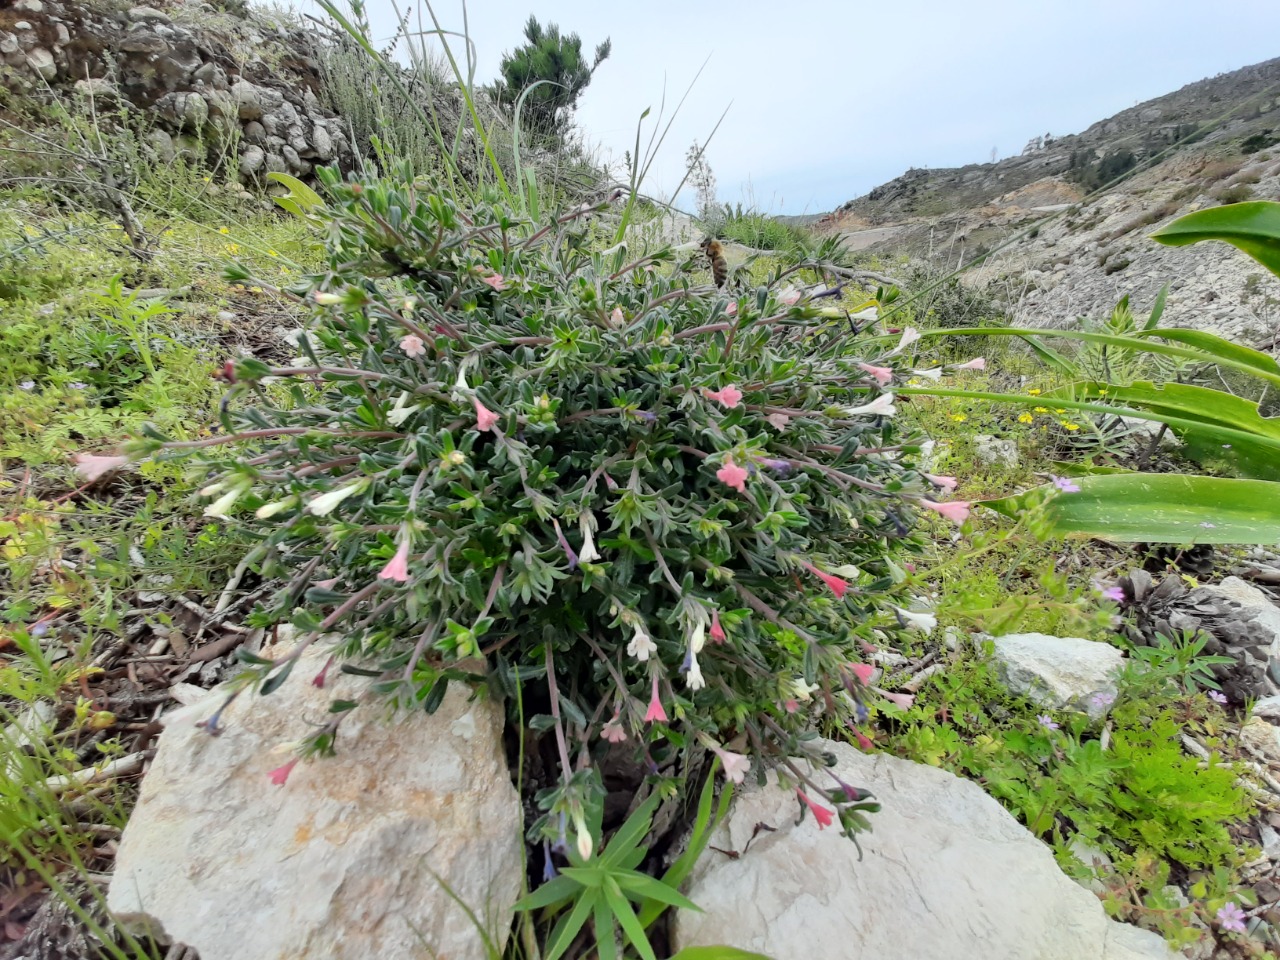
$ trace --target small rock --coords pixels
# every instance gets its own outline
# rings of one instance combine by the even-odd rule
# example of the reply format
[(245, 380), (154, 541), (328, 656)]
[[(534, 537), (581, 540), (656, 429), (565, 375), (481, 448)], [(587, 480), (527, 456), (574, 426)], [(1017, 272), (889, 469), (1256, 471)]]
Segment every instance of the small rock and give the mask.
[(119, 42), (119, 49), (124, 52), (152, 55), (162, 54), (169, 50), (169, 45), (164, 39), (154, 34), (144, 33), (132, 33)]
[(1273, 634), (1271, 641), (1271, 657), (1280, 659), (1280, 608), (1262, 590), (1238, 577), (1230, 576), (1217, 585), (1201, 588), (1203, 592), (1233, 602), (1245, 611), (1255, 614), (1253, 621)]
[(127, 15), (131, 21), (143, 23), (162, 24), (168, 24), (172, 22), (168, 14), (154, 8), (143, 6), (130, 8)]
[(241, 153), (239, 164), (239, 170), (243, 176), (253, 176), (262, 168), (266, 160), (266, 153), (261, 147), (254, 145), (249, 145)]
[(248, 81), (240, 80), (230, 86), (230, 93), (237, 105), (240, 119), (246, 121), (259, 120), (263, 114), (263, 104), (260, 89)]
[(28, 68), (47, 81), (53, 81), (57, 75), (57, 65), (51, 52), (43, 47), (35, 47), (26, 54), (26, 61)]
[(13, 5), (12, 9), (17, 13), (24, 14), (37, 14), (42, 12), (44, 8), (44, 4), (39, 0), (18, 0)]
[(265, 960), (288, 957), (364, 960), (371, 957), (446, 956), (455, 960), (483, 960), (489, 955), (472, 921), (452, 897), (474, 909), (501, 952), (521, 886), (523, 846), (519, 800), (510, 779), (502, 743), (502, 710), (483, 697), (472, 701), (465, 685), (453, 683), (435, 715), (419, 711), (387, 723), (379, 706), (360, 707), (345, 719), (337, 737), (336, 756), (299, 764), (282, 786), (273, 785), (268, 774), (292, 759), (275, 748), (307, 732), (309, 718), (324, 717), (331, 700), (359, 698), (368, 682), (333, 671), (323, 691), (309, 683), (329, 654), (315, 645), (302, 657), (292, 678), (269, 697), (242, 695), (223, 712), (223, 733), (215, 738), (195, 726), (225, 699), (225, 691), (169, 714), (137, 806), (120, 841), (108, 899), (111, 911), (125, 924), (195, 948), (203, 960)]
[(1270, 763), (1280, 766), (1280, 730), (1259, 717), (1251, 717), (1240, 729), (1240, 742), (1263, 757)]
[(333, 142), (326, 129), (322, 123), (318, 122), (314, 124), (312, 141), (314, 154), (318, 160), (325, 161), (333, 159)]
[(980, 462), (991, 465), (1001, 465), (1011, 469), (1019, 464), (1019, 455), (1016, 443), (1012, 439), (999, 438), (989, 435), (976, 435), (974, 439), (975, 443), (975, 455)]
[(1259, 717), (1271, 720), (1280, 720), (1280, 696), (1270, 696), (1257, 700), (1254, 704), (1252, 711), (1251, 716)]
[(1081, 836), (1075, 836), (1069, 844), (1069, 850), (1078, 861), (1090, 869), (1093, 875), (1081, 883), (1085, 888), (1100, 896), (1108, 892), (1108, 887), (1100, 878), (1114, 874), (1114, 864), (1104, 851), (1090, 843)]
[(77, 94), (96, 100), (114, 99), (118, 96), (118, 92), (114, 84), (108, 79), (103, 77), (78, 80), (74, 85), (74, 89)]
[(209, 115), (208, 104), (200, 94), (192, 92), (185, 95), (181, 107), (181, 119), (184, 126), (197, 131), (204, 127)]
[(266, 146), (266, 132), (262, 124), (256, 120), (252, 120), (244, 125), (242, 133), (244, 140), (248, 143), (260, 146)]
[(236, 322), (238, 318), (234, 312), (228, 311), (218, 311), (215, 318), (221, 323), (228, 324)]
[(1115, 676), (1125, 661), (1122, 652), (1109, 644), (1080, 638), (1061, 638), (1043, 634), (1027, 633), (993, 638), (993, 655), (1002, 678), (1010, 690), (1050, 709), (1067, 709), (1081, 711), (1095, 718), (1105, 715), (1116, 696)]
[(154, 128), (146, 135), (146, 142), (161, 163), (172, 163), (176, 157), (176, 152), (172, 138), (167, 132), (158, 128)]
[(1259, 827), (1260, 842), (1264, 856), (1273, 861), (1280, 861), (1280, 833), (1263, 822)]

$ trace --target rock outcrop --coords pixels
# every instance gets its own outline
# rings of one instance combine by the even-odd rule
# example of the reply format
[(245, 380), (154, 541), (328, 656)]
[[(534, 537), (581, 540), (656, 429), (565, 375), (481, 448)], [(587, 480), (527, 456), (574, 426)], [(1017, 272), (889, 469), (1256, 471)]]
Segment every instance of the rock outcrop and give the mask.
[(358, 707), (340, 726), (335, 757), (299, 763), (279, 786), (270, 775), (292, 759), (288, 744), (325, 720), (332, 699), (355, 699), (366, 681), (333, 672), (324, 691), (308, 682), (325, 661), (320, 652), (304, 657), (291, 681), (268, 697), (244, 694), (224, 712), (219, 737), (195, 726), (223, 700), (215, 694), (170, 715), (138, 804), (121, 839), (108, 906), (126, 924), (196, 948), (202, 960), (280, 960), (309, 957), (331, 960), (421, 956), (487, 959), (483, 936), (454, 897), (471, 908), (495, 943), (504, 942), (521, 885), (522, 845), (520, 808), (501, 743), (501, 710), (454, 683), (435, 715), (421, 712), (388, 722), (377, 703)]
[(168, 163), (179, 157), (213, 160), (228, 149), (239, 152), (238, 167), (243, 181), (260, 179), (269, 171), (280, 171), (306, 178), (317, 164), (348, 164), (354, 155), (344, 125), (318, 98), (320, 68), (314, 58), (317, 37), (302, 28), (270, 22), (257, 13), (241, 18), (218, 12), (206, 4), (174, 6), (171, 12), (141, 5), (126, 10), (74, 0), (19, 0), (8, 10), (0, 10), (0, 82), (38, 97), (48, 90), (93, 101), (98, 117), (109, 117), (122, 104), (134, 108), (150, 129), (144, 140), (155, 162)]
[(1037, 633), (1007, 635), (993, 639), (993, 654), (1000, 677), (1012, 692), (1025, 696), (1051, 710), (1063, 709), (1084, 712), (1095, 717), (1103, 715), (1116, 698), (1116, 674), (1125, 661), (1122, 652), (1110, 644), (1079, 638), (1063, 638)]
[[(705, 912), (679, 911), (675, 939), (678, 947), (727, 943), (781, 960), (917, 960), (936, 957), (971, 960), (1174, 960), (1159, 936), (1110, 920), (1096, 897), (1061, 873), (1051, 852), (977, 785), (944, 771), (881, 754), (863, 754), (845, 743), (822, 743), (838, 760), (833, 772), (846, 781), (873, 791), (884, 806), (873, 818), (873, 832), (860, 836), (862, 859), (854, 845), (831, 830), (820, 831), (811, 816), (796, 825), (797, 799), (773, 784), (741, 794), (695, 869), (688, 896)], [(747, 845), (761, 822), (771, 828)], [(735, 860), (713, 849), (740, 853)]]

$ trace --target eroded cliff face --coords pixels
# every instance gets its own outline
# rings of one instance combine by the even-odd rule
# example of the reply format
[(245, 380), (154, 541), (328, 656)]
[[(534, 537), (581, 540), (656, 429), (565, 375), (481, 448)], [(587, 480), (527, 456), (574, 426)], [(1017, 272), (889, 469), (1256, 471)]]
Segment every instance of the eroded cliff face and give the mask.
[(123, 106), (133, 107), (146, 130), (146, 144), (156, 162), (172, 162), (177, 156), (204, 159), (229, 153), (243, 181), (256, 180), (272, 170), (307, 177), (316, 164), (348, 163), (353, 150), (341, 120), (320, 103), (316, 35), (297, 25), (274, 20), (257, 11), (239, 17), (200, 3), (141, 6), (68, 0), (0, 0), (0, 85), (13, 97), (73, 96), (93, 105), (96, 113), (107, 117)]

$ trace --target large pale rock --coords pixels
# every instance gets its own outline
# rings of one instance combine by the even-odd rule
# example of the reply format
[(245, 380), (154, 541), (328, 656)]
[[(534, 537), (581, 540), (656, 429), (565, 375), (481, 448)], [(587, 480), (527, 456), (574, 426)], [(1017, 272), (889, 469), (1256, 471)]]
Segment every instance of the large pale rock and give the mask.
[(811, 816), (796, 826), (797, 798), (773, 785), (738, 795), (727, 821), (711, 840), (711, 846), (741, 852), (760, 822), (775, 830), (759, 833), (747, 852), (735, 860), (709, 849), (695, 869), (688, 895), (704, 912), (677, 912), (676, 947), (723, 944), (760, 952), (778, 960), (921, 960), (1175, 960), (1158, 936), (1108, 919), (1097, 898), (1062, 874), (1049, 850), (976, 785), (940, 770), (881, 754), (863, 754), (846, 744), (824, 743), (838, 760), (834, 772), (844, 780), (873, 791), (884, 806), (872, 819), (874, 832), (859, 837), (865, 853), (861, 863), (854, 845), (831, 829), (820, 832)]
[(1019, 454), (1016, 442), (1010, 439), (996, 437), (989, 435), (976, 435), (974, 439), (975, 443), (975, 455), (980, 462), (992, 465), (1001, 465), (1011, 469), (1019, 464)]
[(216, 738), (195, 726), (222, 698), (208, 698), (172, 713), (118, 851), (109, 897), (110, 909), (128, 924), (196, 948), (202, 960), (367, 960), (372, 957), (440, 956), (456, 960), (484, 960), (483, 938), (442, 884), (477, 913), (496, 943), (504, 942), (520, 887), (523, 861), (520, 810), (501, 743), (502, 713), (488, 700), (468, 701), (469, 690), (454, 683), (434, 716), (420, 711), (389, 723), (377, 703), (360, 707), (342, 722), (334, 758), (299, 763), (284, 786), (273, 786), (268, 774), (291, 757), (272, 749), (297, 739), (326, 719), (329, 701), (358, 697), (367, 681), (331, 672), (328, 688), (320, 691), (309, 682), (325, 660), (320, 651), (301, 660), (291, 680), (269, 697), (245, 694), (223, 713), (224, 732)]
[(1116, 695), (1115, 674), (1123, 667), (1123, 652), (1108, 644), (1080, 638), (1062, 638), (1036, 633), (1006, 635), (993, 639), (993, 656), (1002, 679), (1012, 692), (1022, 695), (1048, 708), (1077, 710), (1095, 717), (1105, 714)]

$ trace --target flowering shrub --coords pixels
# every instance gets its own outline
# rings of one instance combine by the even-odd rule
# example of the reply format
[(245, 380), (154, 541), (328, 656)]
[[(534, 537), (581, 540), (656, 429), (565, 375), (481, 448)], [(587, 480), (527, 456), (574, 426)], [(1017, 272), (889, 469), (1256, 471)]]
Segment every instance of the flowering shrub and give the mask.
[[(836, 313), (818, 290), (781, 289), (802, 267), (795, 263), (732, 299), (701, 282), (697, 251), (639, 251), (597, 242), (596, 225), (611, 205), (584, 206), (537, 226), (495, 203), (466, 210), (409, 176), (349, 183), (325, 173), (330, 206), (310, 210), (325, 225), (328, 269), (290, 290), (311, 312), (296, 366), (275, 369), (250, 358), (227, 364), (222, 435), (196, 442), (139, 441), (133, 455), (201, 455), (210, 474), (207, 512), (256, 533), (260, 571), (285, 583), (253, 616), (261, 626), (291, 620), (303, 637), (298, 648), (275, 662), (249, 657), (245, 680), (268, 693), (284, 680), (309, 642), (336, 635), (335, 657), (378, 679), (370, 689), (433, 710), (451, 681), (488, 682), (545, 742), (563, 777), (542, 796), (535, 838), (573, 843), (585, 859), (600, 840), (585, 824), (601, 790), (591, 759), (627, 748), (649, 773), (709, 749), (736, 783), (775, 762), (805, 810), (851, 834), (862, 825), (863, 793), (834, 779), (819, 782), (793, 762), (815, 711), (854, 730), (886, 702), (874, 689), (870, 655), (886, 630), (931, 630), (935, 620), (899, 594), (906, 575), (894, 557), (918, 547), (910, 531), (921, 508), (962, 523), (968, 504), (940, 499), (952, 478), (926, 479), (911, 466), (916, 441), (896, 431), (890, 350), (831, 360), (806, 355), (805, 328)], [(350, 702), (338, 702), (331, 722), (306, 740), (305, 753), (325, 753)]]

